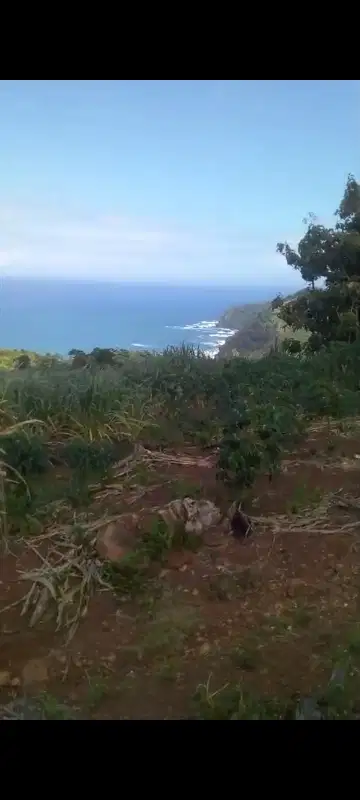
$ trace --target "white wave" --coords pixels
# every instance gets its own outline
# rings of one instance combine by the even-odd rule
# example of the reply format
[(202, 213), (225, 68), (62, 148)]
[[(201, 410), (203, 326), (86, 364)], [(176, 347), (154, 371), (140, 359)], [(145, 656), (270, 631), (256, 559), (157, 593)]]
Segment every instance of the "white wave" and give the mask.
[(215, 328), (217, 324), (217, 320), (212, 321), (208, 321), (204, 320), (197, 323), (189, 324), (188, 324), (184, 326), (184, 330), (207, 330), (213, 328)]
[[(200, 349), (202, 349), (206, 356), (213, 358), (218, 354), (220, 347), (224, 345), (227, 339), (235, 334), (237, 332), (233, 329), (223, 328), (217, 328), (218, 320), (203, 320), (201, 321), (181, 326), (177, 325), (171, 326), (166, 326), (166, 328), (174, 330), (193, 331), (198, 333), (197, 339)], [(200, 335), (202, 331), (206, 331), (209, 338), (214, 341), (201, 340)]]
[(216, 339), (228, 338), (233, 335), (236, 331), (232, 329), (222, 329), (222, 328), (217, 330), (217, 332), (211, 333), (210, 332), (209, 337)]
[(215, 358), (219, 351), (222, 346), (226, 343), (227, 339), (233, 335), (236, 331), (228, 329), (221, 329), (215, 334), (209, 334), (209, 338), (212, 337), (215, 341), (201, 341), (200, 346), (208, 357)]
[(176, 325), (172, 326), (166, 326), (166, 328), (176, 330), (204, 330), (214, 328), (216, 327), (218, 321), (214, 320), (210, 321), (204, 320), (199, 322), (185, 325), (181, 326)]
[(210, 341), (211, 342), (205, 341), (201, 341), (201, 347), (210, 347), (210, 349), (216, 349), (220, 346), (221, 346), (225, 343), (226, 339), (222, 339), (215, 343)]

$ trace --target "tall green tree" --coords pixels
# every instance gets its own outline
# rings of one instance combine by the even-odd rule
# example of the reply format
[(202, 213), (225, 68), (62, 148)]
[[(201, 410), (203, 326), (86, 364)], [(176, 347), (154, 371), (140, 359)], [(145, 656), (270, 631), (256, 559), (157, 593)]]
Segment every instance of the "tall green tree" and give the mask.
[(307, 219), (307, 229), (296, 250), (292, 249), (287, 242), (277, 244), (277, 251), (285, 257), (288, 264), (300, 272), (303, 279), (308, 285), (308, 290), (290, 300), (280, 301), (276, 297), (276, 305), (280, 306), (279, 315), (285, 323), (294, 329), (304, 328), (311, 333), (307, 345), (311, 349), (316, 350), (334, 340), (350, 342), (360, 338), (360, 185), (355, 179), (353, 175), (349, 175), (342, 200), (335, 213), (336, 221), (334, 227), (326, 227), (319, 224), (313, 214)]
[(113, 366), (115, 362), (115, 351), (110, 348), (101, 348), (95, 347), (90, 354), (90, 359), (98, 366)]

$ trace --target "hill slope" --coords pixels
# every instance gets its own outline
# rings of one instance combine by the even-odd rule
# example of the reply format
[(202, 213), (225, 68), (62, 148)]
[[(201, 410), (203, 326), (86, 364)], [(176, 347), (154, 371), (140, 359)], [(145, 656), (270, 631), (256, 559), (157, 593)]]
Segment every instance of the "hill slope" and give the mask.
[(305, 342), (308, 336), (306, 330), (294, 331), (282, 322), (277, 311), (273, 311), (270, 302), (231, 307), (219, 318), (218, 327), (223, 328), (234, 329), (234, 333), (219, 350), (218, 357), (223, 358), (234, 356), (247, 356), (253, 358), (258, 358), (269, 352), (276, 344), (288, 338), (295, 338)]

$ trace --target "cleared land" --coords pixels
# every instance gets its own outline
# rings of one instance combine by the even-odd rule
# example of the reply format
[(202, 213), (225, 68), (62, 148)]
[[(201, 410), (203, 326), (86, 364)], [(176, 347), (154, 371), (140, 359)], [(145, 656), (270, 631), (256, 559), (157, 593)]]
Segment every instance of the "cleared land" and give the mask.
[[(91, 719), (288, 718), (301, 717), (359, 718), (360, 627), (359, 622), (360, 586), (360, 423), (355, 419), (314, 424), (294, 452), (283, 452), (281, 472), (270, 483), (266, 476), (257, 477), (246, 502), (254, 526), (250, 538), (238, 542), (220, 523), (198, 537), (177, 532), (171, 537), (157, 519), (157, 511), (175, 498), (211, 499), (225, 513), (235, 494), (216, 479), (217, 451), (188, 446), (143, 452), (114, 466), (101, 484), (77, 483), (76, 470), (62, 467), (32, 482), (33, 507), (25, 528), (4, 538), (7, 550), (2, 560), (0, 590), (0, 693), (3, 718)], [(120, 539), (134, 555), (116, 563), (99, 555), (109, 521), (118, 522)]]

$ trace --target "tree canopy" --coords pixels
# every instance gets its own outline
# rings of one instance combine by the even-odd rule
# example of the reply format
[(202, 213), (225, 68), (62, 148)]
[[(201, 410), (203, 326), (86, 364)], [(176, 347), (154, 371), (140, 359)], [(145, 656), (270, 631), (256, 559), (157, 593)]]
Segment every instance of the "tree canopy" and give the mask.
[[(304, 327), (310, 334), (307, 347), (315, 351), (334, 340), (350, 343), (360, 338), (360, 185), (353, 175), (349, 175), (342, 200), (335, 213), (336, 221), (334, 227), (327, 228), (319, 223), (314, 215), (310, 215), (307, 221), (307, 230), (298, 245), (297, 251), (292, 249), (287, 242), (277, 244), (277, 251), (284, 255), (288, 264), (300, 272), (303, 279), (308, 285), (308, 290), (291, 299), (282, 301), (277, 298), (274, 303), (279, 309), (279, 315), (284, 322), (296, 330)], [(320, 280), (322, 285), (317, 285)]]

